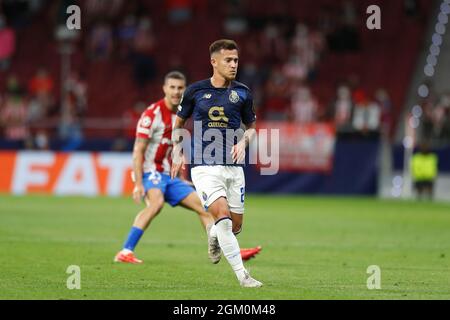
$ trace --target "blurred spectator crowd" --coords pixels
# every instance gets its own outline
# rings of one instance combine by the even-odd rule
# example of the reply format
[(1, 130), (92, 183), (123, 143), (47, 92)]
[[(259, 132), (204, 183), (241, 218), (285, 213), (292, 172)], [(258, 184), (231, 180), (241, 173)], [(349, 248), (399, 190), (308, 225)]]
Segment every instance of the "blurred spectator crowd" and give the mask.
[(80, 140), (82, 136), (81, 124), (80, 119), (86, 110), (87, 105), (86, 90), (86, 84), (82, 82), (76, 73), (71, 74), (65, 82), (65, 98), (62, 103), (68, 111), (62, 114), (60, 107), (55, 98), (56, 89), (54, 80), (45, 68), (39, 68), (36, 73), (27, 84), (21, 84), (14, 75), (9, 76), (6, 83), (6, 91), (0, 94), (0, 125), (2, 129), (2, 136), (9, 140), (19, 140), (24, 142), (26, 148), (49, 149), (49, 137), (58, 134), (59, 139), (70, 141)]
[(420, 107), (421, 118), (418, 137), (420, 141), (425, 141), (434, 147), (445, 145), (450, 145), (450, 92), (442, 94), (437, 94), (433, 93), (421, 102)]
[[(392, 104), (386, 90), (382, 88), (373, 93), (368, 93), (354, 73), (342, 75), (342, 81), (336, 84), (335, 97), (330, 100), (314, 95), (314, 87), (322, 58), (329, 52), (338, 53), (354, 52), (360, 50), (358, 13), (354, 1), (344, 0), (325, 7), (316, 21), (308, 23), (289, 18), (289, 13), (278, 14), (275, 12), (272, 18), (264, 20), (246, 19), (244, 1), (229, 1), (223, 31), (231, 38), (246, 39), (241, 42), (245, 62), (241, 68), (239, 80), (251, 87), (258, 110), (259, 119), (271, 121), (289, 121), (301, 124), (309, 124), (317, 122), (335, 122), (338, 132), (359, 132), (363, 134), (384, 131), (388, 136), (391, 125)], [(284, 12), (281, 5), (280, 12)]]
[[(334, 122), (338, 132), (359, 132), (364, 134), (378, 132), (388, 135), (392, 124), (392, 103), (386, 89), (381, 88), (374, 92), (368, 92), (354, 74), (342, 75), (342, 81), (336, 85), (335, 97), (329, 101), (315, 95), (314, 86), (322, 59), (329, 52), (351, 52), (360, 50), (358, 15), (354, 0), (339, 1), (326, 7), (315, 21), (300, 21), (292, 17), (280, 1), (277, 9), (269, 16), (248, 16), (248, 2), (243, 0), (228, 0), (220, 3), (217, 8), (217, 21), (222, 21), (221, 35), (237, 40), (243, 56), (238, 79), (252, 89), (259, 119), (271, 121), (290, 121), (302, 124), (321, 122)], [(167, 70), (159, 70), (156, 52), (159, 42), (155, 22), (155, 17), (145, 1), (103, 0), (82, 0), (83, 30), (79, 37), (74, 39), (75, 49), (81, 51), (85, 58), (93, 63), (100, 61), (117, 61), (130, 65), (135, 86), (140, 93), (133, 107), (111, 116), (122, 119), (119, 135), (133, 139), (135, 122), (148, 102), (147, 92), (149, 83), (159, 86), (161, 79)], [(83, 138), (84, 120), (89, 114), (88, 82), (83, 74), (85, 70), (72, 70), (61, 86), (44, 66), (36, 67), (35, 75), (26, 83), (21, 83), (13, 73), (8, 75), (4, 90), (0, 92), (0, 129), (2, 136), (8, 139), (25, 141), (27, 147), (47, 149), (49, 138), (55, 136), (70, 141), (68, 149), (76, 148)], [(66, 16), (65, 8), (78, 1), (10, 1), (4, 0), (0, 8), (0, 75), (6, 77), (14, 59), (18, 39), (15, 30), (21, 28), (43, 9), (52, 9), (54, 29), (64, 28)], [(166, 23), (183, 28), (206, 12), (211, 4), (209, 0), (160, 0), (166, 11)], [(437, 128), (449, 128), (436, 123), (445, 118), (440, 113), (448, 114), (448, 107), (440, 107), (449, 102), (447, 97), (432, 107), (424, 106), (424, 113), (432, 119), (432, 130), (424, 125), (425, 134), (435, 134)], [(171, 68), (186, 69), (183, 63), (190, 64), (189, 57), (167, 57)], [(202, 68), (209, 71), (209, 64), (206, 60)], [(194, 82), (190, 75), (186, 70), (188, 78)], [(170, 41), (179, 41), (175, 37)], [(56, 41), (49, 36), (49, 41)]]

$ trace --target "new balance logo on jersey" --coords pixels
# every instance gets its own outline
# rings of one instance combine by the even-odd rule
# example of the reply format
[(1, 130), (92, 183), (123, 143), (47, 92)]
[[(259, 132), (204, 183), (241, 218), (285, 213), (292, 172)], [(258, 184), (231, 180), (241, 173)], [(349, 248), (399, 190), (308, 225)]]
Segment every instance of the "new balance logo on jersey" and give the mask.
[(203, 99), (210, 99), (212, 96), (212, 94), (205, 93), (202, 98)]

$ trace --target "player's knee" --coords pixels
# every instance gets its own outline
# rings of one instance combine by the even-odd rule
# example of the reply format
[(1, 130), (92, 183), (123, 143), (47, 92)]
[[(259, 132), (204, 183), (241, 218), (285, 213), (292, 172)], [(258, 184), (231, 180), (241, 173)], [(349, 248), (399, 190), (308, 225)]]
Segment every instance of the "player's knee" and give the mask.
[(213, 216), (216, 221), (219, 219), (227, 218), (231, 218), (231, 214), (229, 209), (228, 204), (226, 201), (222, 201), (222, 199), (219, 199), (216, 201), (208, 207), (208, 212)]
[(219, 217), (230, 217), (230, 211), (226, 202), (225, 201), (224, 205), (220, 205), (216, 207), (216, 211)]
[(242, 229), (242, 224), (233, 225), (235, 224), (233, 224), (232, 230), (234, 234), (235, 235), (239, 235), (237, 234), (241, 233)]
[(221, 209), (217, 211), (217, 215), (216, 216), (215, 214), (216, 218), (220, 219), (225, 218), (229, 218), (231, 219), (229, 210), (225, 209)]
[(153, 207), (158, 213), (161, 210), (164, 205), (164, 198), (162, 197), (156, 197), (158, 198), (151, 199), (149, 202), (149, 207)]
[(148, 208), (144, 209), (142, 213), (146, 221), (151, 221), (159, 212), (150, 207), (146, 207)]
[(164, 203), (165, 202), (162, 202), (155, 204), (154, 208), (153, 208), (155, 212), (155, 215), (159, 214), (163, 207)]
[(144, 211), (146, 215), (152, 218), (159, 214), (164, 204), (164, 202), (158, 201), (154, 201), (147, 206)]

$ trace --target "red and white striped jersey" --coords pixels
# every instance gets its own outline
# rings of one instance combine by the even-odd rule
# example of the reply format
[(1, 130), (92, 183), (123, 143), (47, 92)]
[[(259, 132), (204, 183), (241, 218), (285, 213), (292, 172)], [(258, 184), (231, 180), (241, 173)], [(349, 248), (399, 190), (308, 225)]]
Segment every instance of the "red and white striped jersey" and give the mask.
[(150, 140), (144, 155), (143, 172), (146, 173), (151, 171), (155, 171), (170, 174), (171, 157), (172, 143), (171, 139), (172, 135), (172, 130), (176, 115), (176, 113), (168, 109), (164, 100), (162, 99), (148, 107), (142, 114), (138, 122), (136, 130), (136, 138), (142, 138)]

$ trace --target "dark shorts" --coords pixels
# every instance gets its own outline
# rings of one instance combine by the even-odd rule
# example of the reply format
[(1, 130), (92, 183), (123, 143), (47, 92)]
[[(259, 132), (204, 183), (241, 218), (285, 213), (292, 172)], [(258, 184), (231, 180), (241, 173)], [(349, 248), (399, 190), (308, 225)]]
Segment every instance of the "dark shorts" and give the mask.
[(413, 184), (415, 185), (415, 189), (420, 190), (421, 190), (425, 188), (433, 188), (434, 184), (434, 181), (417, 181)]

